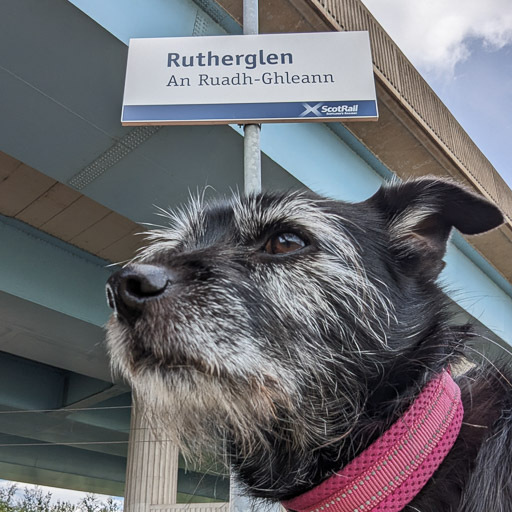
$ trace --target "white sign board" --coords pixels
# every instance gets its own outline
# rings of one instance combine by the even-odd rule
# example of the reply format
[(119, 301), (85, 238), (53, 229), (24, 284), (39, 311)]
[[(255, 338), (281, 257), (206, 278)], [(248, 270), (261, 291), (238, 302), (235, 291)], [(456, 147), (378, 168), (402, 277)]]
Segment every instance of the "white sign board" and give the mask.
[(130, 39), (122, 116), (122, 125), (167, 124), (219, 124), (252, 122), (345, 121), (353, 119), (377, 119), (378, 113), (368, 32), (330, 32), (318, 33)]

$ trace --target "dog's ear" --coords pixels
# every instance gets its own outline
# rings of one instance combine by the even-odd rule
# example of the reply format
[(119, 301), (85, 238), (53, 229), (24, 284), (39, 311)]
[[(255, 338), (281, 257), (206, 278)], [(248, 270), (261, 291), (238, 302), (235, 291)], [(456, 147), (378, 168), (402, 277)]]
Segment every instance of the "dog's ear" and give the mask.
[(383, 215), (391, 240), (391, 247), (400, 262), (410, 271), (421, 272), (425, 277), (436, 278), (444, 265), (442, 261), (451, 229), (454, 227), (464, 234), (473, 235), (493, 229), (503, 223), (504, 219), (499, 209), (488, 200), (452, 182), (433, 178), (425, 178), (398, 184), (384, 186), (369, 200)]

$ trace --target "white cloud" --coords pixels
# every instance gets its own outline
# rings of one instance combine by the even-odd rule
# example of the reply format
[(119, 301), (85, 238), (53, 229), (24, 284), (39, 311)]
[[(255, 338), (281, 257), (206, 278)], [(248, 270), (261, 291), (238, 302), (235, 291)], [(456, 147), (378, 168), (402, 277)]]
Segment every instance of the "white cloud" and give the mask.
[(468, 58), (470, 54), (469, 42), (475, 38), (490, 50), (499, 49), (508, 44), (512, 44), (512, 0), (362, 0), (383, 27), (418, 69), (428, 72), (453, 75), (456, 64)]

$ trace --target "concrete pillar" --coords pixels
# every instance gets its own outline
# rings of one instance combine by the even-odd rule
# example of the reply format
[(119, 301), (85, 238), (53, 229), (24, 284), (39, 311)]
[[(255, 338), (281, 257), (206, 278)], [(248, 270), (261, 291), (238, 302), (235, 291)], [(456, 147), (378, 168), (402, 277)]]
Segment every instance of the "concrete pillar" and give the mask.
[(159, 439), (158, 433), (153, 431), (143, 415), (139, 412), (134, 401), (131, 414), (130, 436), (128, 450), (126, 482), (124, 511), (129, 512), (149, 512), (151, 505), (171, 505), (176, 504), (178, 470), (178, 449), (171, 442)]
[(165, 433), (154, 431), (134, 402), (132, 407), (130, 433), (128, 452), (125, 495), (124, 512), (176, 512), (180, 511), (195, 512), (228, 512), (229, 503), (193, 504), (177, 504), (178, 462), (178, 448), (172, 443), (165, 440)]

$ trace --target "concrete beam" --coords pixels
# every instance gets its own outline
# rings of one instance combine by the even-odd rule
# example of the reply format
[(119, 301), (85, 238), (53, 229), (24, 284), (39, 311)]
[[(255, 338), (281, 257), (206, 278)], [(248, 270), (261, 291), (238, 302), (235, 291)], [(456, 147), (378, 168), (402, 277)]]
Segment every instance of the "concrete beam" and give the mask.
[(2, 242), (0, 249), (0, 291), (13, 295), (84, 321), (97, 326), (103, 326), (110, 315), (110, 311), (106, 303), (103, 286), (113, 270), (106, 268), (106, 262), (29, 226), (21, 222), (5, 217), (0, 217), (0, 235)]

